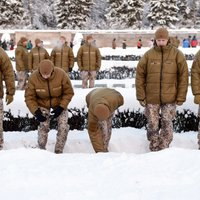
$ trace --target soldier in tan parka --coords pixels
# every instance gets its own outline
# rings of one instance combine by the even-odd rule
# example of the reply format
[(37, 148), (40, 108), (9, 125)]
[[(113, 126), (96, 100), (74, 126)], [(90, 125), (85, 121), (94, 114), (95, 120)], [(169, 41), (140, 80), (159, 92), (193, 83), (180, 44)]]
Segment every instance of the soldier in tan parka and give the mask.
[[(144, 54), (144, 55), (140, 60), (137, 66), (136, 79), (136, 93), (137, 99), (141, 105), (145, 107), (145, 114), (148, 120), (147, 137), (150, 142), (149, 147), (151, 151), (157, 151), (168, 147), (171, 142), (173, 138), (173, 127), (172, 120), (175, 116), (176, 109), (176, 105), (181, 105), (185, 102), (186, 98), (187, 91), (188, 85), (188, 69), (187, 65), (186, 60), (182, 52), (172, 45), (168, 43), (169, 36), (167, 29), (163, 28), (159, 28), (155, 33), (155, 39), (156, 45)], [(161, 129), (159, 132), (159, 117), (161, 111)]]
[(66, 72), (71, 72), (74, 65), (74, 55), (72, 49), (67, 45), (66, 38), (63, 36), (61, 36), (59, 41), (56, 47), (52, 50), (50, 58), (54, 65), (55, 66), (61, 68)]
[(108, 147), (112, 129), (112, 118), (115, 110), (119, 107), (124, 104), (123, 96), (117, 91), (113, 89), (107, 88), (97, 88), (99, 89), (95, 89), (88, 93), (86, 97), (86, 101), (88, 109), (88, 130), (91, 142), (96, 153), (99, 152), (108, 152)]
[(17, 74), (18, 84), (17, 89), (22, 90), (24, 90), (26, 85), (27, 77), (27, 73), (29, 72), (28, 65), (28, 50), (26, 49), (27, 43), (27, 38), (23, 37), (21, 37), (17, 45), (17, 47), (15, 51), (16, 66)]
[[(191, 80), (192, 92), (194, 96), (194, 103), (199, 105), (198, 111), (198, 115), (200, 118), (200, 49), (196, 54), (194, 58), (194, 59), (191, 70)], [(197, 136), (199, 148), (200, 150), (200, 121), (199, 123), (198, 130), (198, 134)]]
[(3, 136), (3, 117), (4, 113), (3, 108), (3, 102), (4, 92), (3, 85), (3, 81), (5, 81), (6, 91), (6, 96), (5, 101), (7, 105), (11, 103), (13, 101), (13, 97), (15, 93), (15, 82), (14, 71), (10, 59), (4, 50), (0, 47), (0, 150), (3, 149), (3, 145), (4, 141)]
[(35, 47), (29, 52), (28, 63), (29, 67), (29, 71), (32, 72), (37, 69), (38, 66), (41, 61), (45, 59), (49, 59), (49, 55), (46, 49), (42, 47), (42, 43), (40, 39), (36, 38), (38, 39), (35, 39)]
[(177, 36), (173, 37), (171, 37), (173, 36), (169, 37), (169, 43), (174, 46), (178, 48), (180, 44), (180, 41)]
[(45, 149), (47, 141), (50, 124), (50, 118), (56, 118), (58, 122), (58, 128), (57, 139), (55, 147), (55, 153), (62, 153), (64, 148), (65, 143), (67, 139), (67, 135), (69, 130), (68, 121), (68, 116), (67, 109), (68, 105), (72, 98), (74, 94), (70, 79), (66, 73), (61, 68), (54, 67), (53, 63), (49, 59), (41, 61), (37, 70), (33, 72), (29, 78), (27, 87), (25, 91), (25, 100), (26, 104), (30, 111), (37, 119), (40, 123), (38, 130), (38, 140), (39, 148)]
[(98, 48), (92, 45), (93, 39), (94, 38), (90, 35), (89, 34), (86, 38), (86, 43), (79, 48), (77, 55), (77, 62), (79, 69), (81, 72), (82, 84), (82, 88), (87, 88), (88, 82), (89, 79), (89, 88), (93, 88), (95, 84), (96, 75), (99, 70), (101, 66), (101, 56), (100, 52)]

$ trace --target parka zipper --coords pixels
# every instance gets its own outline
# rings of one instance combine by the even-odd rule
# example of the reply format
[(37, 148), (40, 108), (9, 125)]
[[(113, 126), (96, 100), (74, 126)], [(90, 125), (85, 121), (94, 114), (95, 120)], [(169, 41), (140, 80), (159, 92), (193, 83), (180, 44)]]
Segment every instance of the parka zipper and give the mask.
[(52, 100), (52, 98), (50, 90), (49, 79), (47, 79), (47, 83), (49, 96), (50, 100), (50, 108), (52, 108), (51, 98)]
[(62, 46), (61, 53), (61, 67), (62, 69), (62, 64), (63, 58), (62, 60), (63, 56), (63, 48)]
[(162, 96), (161, 98), (162, 94), (161, 96), (162, 88), (162, 79), (163, 71), (162, 73), (163, 69), (163, 49), (161, 45), (161, 65), (160, 78), (160, 104), (162, 104)]
[(89, 70), (91, 70), (90, 67), (90, 44), (89, 47)]
[(39, 64), (41, 59), (40, 58), (40, 49), (38, 48), (39, 61)]

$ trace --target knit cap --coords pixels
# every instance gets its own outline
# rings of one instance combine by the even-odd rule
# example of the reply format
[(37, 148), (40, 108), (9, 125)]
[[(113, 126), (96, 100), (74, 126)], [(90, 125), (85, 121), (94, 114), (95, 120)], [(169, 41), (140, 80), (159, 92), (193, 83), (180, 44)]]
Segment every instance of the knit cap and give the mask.
[(157, 29), (155, 33), (155, 39), (169, 39), (169, 34), (167, 30), (167, 29), (162, 27), (162, 28)]
[(29, 40), (25, 37), (21, 37), (20, 40), (21, 44), (22, 43), (26, 41), (27, 41)]
[(86, 38), (87, 41), (91, 39), (93, 39), (92, 35), (88, 35)]
[(48, 75), (52, 73), (54, 66), (52, 62), (53, 61), (47, 60), (49, 59), (46, 59), (42, 60), (39, 64), (39, 70), (42, 75)]
[(101, 121), (108, 119), (108, 118), (110, 115), (110, 111), (108, 107), (106, 105), (102, 104), (97, 104), (94, 108), (94, 115)]
[(35, 38), (35, 45), (39, 45), (37, 44), (41, 43), (41, 40), (37, 38), (36, 40)]

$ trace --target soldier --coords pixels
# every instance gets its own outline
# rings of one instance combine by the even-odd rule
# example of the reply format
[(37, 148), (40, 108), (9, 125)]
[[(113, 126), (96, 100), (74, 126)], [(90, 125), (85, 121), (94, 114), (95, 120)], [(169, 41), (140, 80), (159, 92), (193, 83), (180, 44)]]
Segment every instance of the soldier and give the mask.
[(20, 90), (24, 90), (26, 85), (26, 82), (28, 77), (27, 75), (29, 70), (28, 69), (28, 51), (26, 47), (27, 45), (27, 38), (23, 37), (21, 37), (17, 45), (17, 47), (15, 51), (16, 65), (17, 74), (18, 84), (17, 88)]
[[(169, 37), (167, 29), (163, 28), (159, 28), (155, 33), (155, 46), (146, 52), (140, 60), (137, 66), (136, 79), (136, 93), (137, 99), (141, 105), (145, 107), (145, 114), (147, 118), (148, 123), (147, 132), (147, 137), (150, 142), (149, 147), (151, 151), (157, 151), (166, 148), (168, 148), (173, 138), (173, 127), (172, 120), (175, 116), (176, 110), (176, 105), (182, 105), (184, 101), (185, 103), (188, 85), (188, 69), (187, 65), (186, 60), (182, 52), (172, 45), (168, 43)], [(159, 131), (159, 115), (161, 111), (161, 127)]]
[(99, 89), (95, 89), (88, 93), (86, 97), (86, 101), (88, 109), (88, 130), (91, 142), (96, 153), (99, 152), (108, 152), (108, 147), (111, 135), (112, 127), (112, 119), (114, 112), (119, 106), (123, 105), (124, 101), (122, 95), (117, 91), (113, 89), (105, 88), (97, 88)]
[(66, 72), (71, 72), (74, 65), (74, 55), (72, 49), (67, 45), (66, 38), (63, 36), (61, 36), (59, 42), (56, 47), (52, 50), (51, 55), (51, 60), (55, 66), (61, 68)]
[[(194, 97), (194, 103), (199, 105), (198, 114), (199, 118), (200, 116), (200, 49), (196, 54), (194, 58), (194, 59), (191, 70), (191, 82), (192, 90)], [(197, 136), (199, 148), (200, 150), (200, 121), (199, 123), (198, 130), (198, 134)]]
[(25, 100), (26, 104), (30, 111), (36, 118), (40, 123), (38, 130), (38, 143), (40, 149), (45, 149), (47, 141), (50, 124), (50, 118), (55, 118), (58, 122), (58, 128), (57, 139), (55, 147), (55, 153), (62, 153), (64, 148), (65, 143), (67, 139), (67, 135), (69, 130), (68, 121), (68, 117), (67, 108), (70, 101), (74, 94), (72, 86), (69, 78), (67, 74), (61, 68), (54, 67), (53, 63), (49, 60), (44, 60), (40, 62), (37, 70), (33, 72), (29, 78), (28, 84), (25, 93)]
[(42, 47), (42, 43), (40, 39), (37, 38), (35, 41), (35, 47), (30, 51), (28, 59), (29, 69), (29, 71), (33, 72), (33, 70), (36, 70), (40, 62), (45, 59), (49, 59), (49, 55), (46, 49)]
[(77, 63), (79, 68), (81, 72), (82, 84), (82, 88), (87, 88), (88, 84), (88, 79), (89, 81), (89, 88), (93, 88), (95, 84), (96, 75), (99, 70), (101, 66), (101, 56), (100, 52), (98, 48), (92, 45), (93, 39), (94, 38), (90, 35), (89, 34), (86, 38), (86, 43), (79, 48), (77, 55)]
[(3, 86), (3, 80), (5, 81), (6, 91), (6, 103), (7, 105), (11, 103), (13, 101), (13, 97), (15, 92), (15, 80), (13, 68), (11, 63), (10, 59), (4, 50), (0, 47), (0, 84), (1, 84), (0, 89), (0, 150), (3, 149), (3, 145), (4, 141), (3, 136), (3, 100), (2, 100), (4, 95)]

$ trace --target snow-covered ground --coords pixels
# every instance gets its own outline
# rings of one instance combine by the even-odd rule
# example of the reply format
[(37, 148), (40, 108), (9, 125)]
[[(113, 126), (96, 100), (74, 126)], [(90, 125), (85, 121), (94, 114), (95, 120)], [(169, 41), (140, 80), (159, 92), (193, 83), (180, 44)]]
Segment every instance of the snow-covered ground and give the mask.
[(162, 200), (199, 200), (200, 174), (200, 155), (199, 150), (197, 150), (196, 133), (193, 132), (173, 135), (175, 136), (170, 148), (159, 152), (149, 152), (146, 138), (144, 130), (129, 128), (123, 128), (119, 129), (114, 129), (110, 142), (109, 153), (101, 153), (95, 154), (89, 141), (87, 131), (70, 131), (63, 155), (57, 155), (53, 153), (56, 135), (55, 131), (50, 132), (46, 151), (37, 149), (37, 136), (36, 132), (22, 133), (17, 132), (5, 133), (5, 150), (0, 151), (0, 186), (1, 199), (8, 200), (18, 199), (23, 200), (64, 200), (68, 199), (75, 200), (100, 200), (104, 199), (109, 200)]
[[(51, 130), (50, 132), (46, 151), (37, 149), (37, 131), (25, 132), (4, 132), (5, 143), (4, 148), (0, 153), (0, 195), (2, 200), (56, 200), (54, 199), (64, 200), (68, 199), (73, 200), (161, 200), (199, 200), (200, 176), (200, 153), (198, 149), (196, 132), (176, 133), (169, 149), (163, 150), (159, 152), (149, 152), (148, 145), (144, 129), (129, 128), (113, 129), (112, 135), (109, 147), (109, 153), (101, 153), (95, 154), (91, 145), (88, 135), (87, 130), (79, 131), (74, 130), (69, 132), (68, 139), (63, 154), (59, 155), (53, 153), (56, 137), (56, 130)], [(132, 86), (134, 79), (126, 79), (124, 80), (100, 80), (95, 83), (106, 83), (110, 87), (116, 82), (125, 84), (125, 88), (116, 88), (124, 97), (125, 103), (119, 110), (130, 109), (143, 109), (136, 100), (135, 94), (135, 90)], [(17, 91), (13, 103), (7, 107), (5, 104), (5, 110), (11, 109), (12, 114), (22, 116), (29, 112), (24, 102), (24, 95), (23, 91)], [(86, 89), (74, 88), (75, 94), (68, 108), (81, 108), (85, 106), (85, 96), (92, 89)], [(193, 96), (189, 87), (186, 104), (185, 103), (177, 109), (190, 109), (197, 114), (198, 106), (193, 103)], [(198, 49), (187, 49), (190, 54)], [(81, 81), (72, 81), (73, 86)], [(105, 48), (102, 53), (108, 54)], [(119, 50), (121, 56), (124, 50)], [(9, 56), (13, 53), (9, 51)]]

